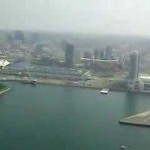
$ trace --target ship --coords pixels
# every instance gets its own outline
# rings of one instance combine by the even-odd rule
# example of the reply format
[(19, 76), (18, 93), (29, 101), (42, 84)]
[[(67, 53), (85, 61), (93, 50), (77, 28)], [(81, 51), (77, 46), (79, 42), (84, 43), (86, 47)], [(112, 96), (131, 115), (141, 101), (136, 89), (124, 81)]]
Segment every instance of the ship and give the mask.
[(108, 94), (109, 90), (110, 89), (105, 88), (101, 90), (100, 93), (103, 94)]

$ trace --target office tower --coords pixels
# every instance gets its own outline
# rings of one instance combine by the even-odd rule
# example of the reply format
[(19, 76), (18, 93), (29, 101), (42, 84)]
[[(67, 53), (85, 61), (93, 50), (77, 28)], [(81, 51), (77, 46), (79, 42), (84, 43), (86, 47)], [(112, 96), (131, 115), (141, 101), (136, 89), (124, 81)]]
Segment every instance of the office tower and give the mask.
[(74, 45), (66, 43), (68, 44), (66, 44), (65, 55), (65, 65), (68, 67), (73, 67), (74, 65)]
[(94, 59), (99, 59), (100, 57), (100, 55), (99, 50), (95, 49), (94, 52)]
[(129, 73), (128, 77), (130, 80), (134, 80), (138, 79), (139, 71), (139, 53), (136, 51), (135, 51), (131, 54), (130, 55), (129, 67), (128, 65), (129, 69)]

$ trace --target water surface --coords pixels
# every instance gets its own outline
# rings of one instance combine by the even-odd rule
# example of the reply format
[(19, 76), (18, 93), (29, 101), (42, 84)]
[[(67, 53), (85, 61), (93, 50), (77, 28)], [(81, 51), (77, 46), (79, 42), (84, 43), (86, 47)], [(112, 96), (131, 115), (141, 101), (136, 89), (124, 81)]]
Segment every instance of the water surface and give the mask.
[(34, 86), (28, 85), (24, 85), (20, 83), (9, 82), (7, 83), (12, 89), (11, 91), (0, 97), (0, 150), (117, 150), (122, 145), (130, 146), (134, 150), (150, 150), (150, 128), (138, 127), (123, 125), (118, 124), (118, 120), (133, 114), (145, 111), (150, 110), (150, 95), (128, 94), (120, 92), (109, 92), (109, 94), (105, 95), (100, 94), (98, 90), (83, 89), (70, 87), (43, 85), (38, 85)]

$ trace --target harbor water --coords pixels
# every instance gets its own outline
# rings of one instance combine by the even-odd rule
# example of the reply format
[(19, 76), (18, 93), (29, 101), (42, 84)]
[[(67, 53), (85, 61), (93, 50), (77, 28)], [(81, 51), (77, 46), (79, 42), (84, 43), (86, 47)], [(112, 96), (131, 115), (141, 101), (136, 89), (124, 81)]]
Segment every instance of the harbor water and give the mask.
[(70, 87), (39, 84), (35, 86), (13, 82), (5, 82), (12, 90), (0, 97), (0, 150), (118, 150), (123, 144), (134, 150), (150, 150), (150, 128), (122, 125), (118, 123), (119, 120), (136, 113), (150, 110), (150, 95), (138, 94), (129, 94), (122, 92), (110, 92), (105, 95), (101, 94), (98, 90), (85, 89)]

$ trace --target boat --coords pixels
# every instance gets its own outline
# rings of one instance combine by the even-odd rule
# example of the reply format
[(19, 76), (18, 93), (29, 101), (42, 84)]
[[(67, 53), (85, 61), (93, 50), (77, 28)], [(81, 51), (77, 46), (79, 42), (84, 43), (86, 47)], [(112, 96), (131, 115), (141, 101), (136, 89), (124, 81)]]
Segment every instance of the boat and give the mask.
[(35, 80), (25, 77), (21, 82), (24, 84), (30, 84), (35, 85), (36, 84), (36, 80)]
[(128, 149), (127, 148), (127, 146), (123, 145), (119, 148), (122, 150)]
[(103, 94), (108, 94), (109, 90), (108, 88), (105, 88), (101, 90), (100, 93)]
[(30, 84), (35, 85), (36, 83), (36, 81), (30, 80), (31, 81), (27, 80), (22, 80), (22, 83), (25, 84)]

